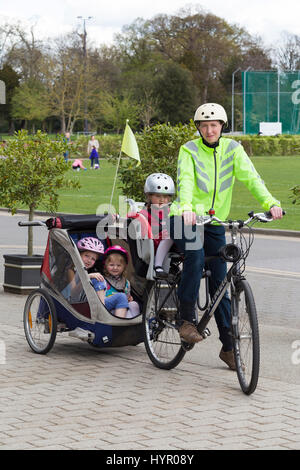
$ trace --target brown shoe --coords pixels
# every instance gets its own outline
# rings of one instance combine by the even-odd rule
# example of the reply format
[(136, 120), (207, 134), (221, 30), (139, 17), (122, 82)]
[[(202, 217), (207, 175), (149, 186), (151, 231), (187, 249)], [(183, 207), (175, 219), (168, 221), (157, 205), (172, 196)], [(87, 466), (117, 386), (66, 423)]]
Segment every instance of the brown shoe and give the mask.
[(184, 321), (180, 328), (179, 327), (179, 332), (181, 339), (182, 339), (188, 343), (197, 343), (203, 340), (203, 338), (199, 333), (195, 325), (191, 323), (190, 322)]
[(222, 347), (219, 356), (219, 358), (226, 363), (231, 370), (236, 371), (236, 366), (235, 361), (234, 354), (233, 350), (225, 352)]

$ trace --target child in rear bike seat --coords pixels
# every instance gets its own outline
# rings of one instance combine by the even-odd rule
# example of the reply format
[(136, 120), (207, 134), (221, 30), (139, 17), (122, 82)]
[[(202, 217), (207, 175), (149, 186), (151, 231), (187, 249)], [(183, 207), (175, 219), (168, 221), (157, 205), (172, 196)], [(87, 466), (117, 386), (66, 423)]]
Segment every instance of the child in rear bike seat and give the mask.
[[(107, 309), (116, 316), (124, 318), (132, 318), (137, 316), (140, 312), (139, 304), (133, 300), (130, 290), (130, 283), (125, 274), (129, 258), (128, 252), (122, 247), (118, 245), (114, 245), (107, 249), (104, 254), (104, 275), (107, 287), (105, 295), (105, 305)], [(120, 307), (116, 312), (116, 301), (119, 297), (121, 303), (122, 301), (123, 310), (122, 312)]]
[(146, 197), (146, 203), (144, 208), (139, 213), (146, 217), (151, 227), (154, 242), (155, 258), (154, 267), (157, 277), (163, 277), (167, 274), (164, 273), (162, 265), (165, 257), (173, 244), (173, 240), (169, 236), (167, 228), (167, 220), (170, 209), (169, 207), (172, 197), (175, 193), (175, 186), (171, 177), (162, 173), (155, 173), (148, 176), (145, 183), (144, 190)]

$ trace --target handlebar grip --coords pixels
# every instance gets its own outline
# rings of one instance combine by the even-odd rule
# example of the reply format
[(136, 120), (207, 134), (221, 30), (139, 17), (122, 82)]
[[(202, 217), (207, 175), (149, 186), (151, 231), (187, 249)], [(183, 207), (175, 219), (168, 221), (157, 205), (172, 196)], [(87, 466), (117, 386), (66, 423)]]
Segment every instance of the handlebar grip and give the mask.
[(20, 221), (19, 220), (18, 225), (22, 227), (23, 226), (45, 226), (46, 224), (44, 222), (40, 221), (28, 221), (24, 222)]
[[(266, 216), (272, 218), (272, 216), (270, 211), (266, 211), (265, 214)], [(286, 211), (282, 210), (283, 217), (286, 213)]]

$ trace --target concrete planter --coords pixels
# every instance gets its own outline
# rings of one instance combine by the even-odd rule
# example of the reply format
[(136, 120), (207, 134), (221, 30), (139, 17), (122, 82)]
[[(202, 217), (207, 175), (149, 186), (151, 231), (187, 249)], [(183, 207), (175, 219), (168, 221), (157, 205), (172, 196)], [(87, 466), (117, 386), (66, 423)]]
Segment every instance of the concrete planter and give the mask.
[(31, 256), (15, 254), (11, 255), (3, 255), (4, 259), (4, 283), (3, 285), (4, 291), (20, 294), (27, 294), (38, 287), (40, 284), (40, 270), (43, 259), (43, 255), (35, 255)]

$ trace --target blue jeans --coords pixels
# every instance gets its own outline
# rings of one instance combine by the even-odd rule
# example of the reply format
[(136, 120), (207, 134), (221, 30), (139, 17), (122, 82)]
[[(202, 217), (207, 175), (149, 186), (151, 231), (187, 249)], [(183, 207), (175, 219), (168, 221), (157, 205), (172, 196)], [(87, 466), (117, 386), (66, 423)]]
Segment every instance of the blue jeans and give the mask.
[[(120, 308), (129, 308), (128, 300), (126, 294), (121, 292), (120, 292), (107, 297), (105, 297), (105, 304), (106, 308), (110, 311)], [(97, 292), (106, 288), (106, 283), (102, 281), (98, 281), (97, 279), (93, 278), (92, 277), (91, 282), (93, 286), (96, 291)]]
[(129, 306), (126, 294), (124, 293), (117, 293), (110, 296), (106, 297), (105, 298), (105, 305), (108, 310), (111, 311), (115, 310), (119, 308), (128, 308)]
[(102, 281), (100, 281), (95, 278), (91, 278), (90, 280), (93, 286), (96, 291), (97, 292), (101, 290), (105, 290), (106, 288), (106, 283)]
[[(217, 254), (220, 247), (226, 244), (225, 231), (224, 227), (220, 226), (205, 226), (203, 248), (197, 249), (186, 249), (187, 243), (191, 243), (191, 239), (186, 237), (182, 227), (182, 237), (176, 240), (176, 234), (174, 234), (174, 220), (178, 217), (170, 217), (170, 235), (175, 242), (180, 252), (184, 253), (184, 261), (181, 279), (178, 289), (178, 296), (180, 304), (180, 313), (181, 319), (191, 322), (195, 322), (195, 306), (197, 301), (204, 264), (204, 256), (212, 256)], [(214, 313), (224, 351), (232, 350), (232, 342), (229, 332), (230, 328), (231, 308), (230, 300), (227, 292)], [(225, 277), (227, 270), (226, 263), (219, 258), (209, 262), (208, 267), (212, 273), (209, 279), (209, 290), (211, 298), (214, 295), (218, 287)], [(195, 240), (199, 235), (193, 227)]]

